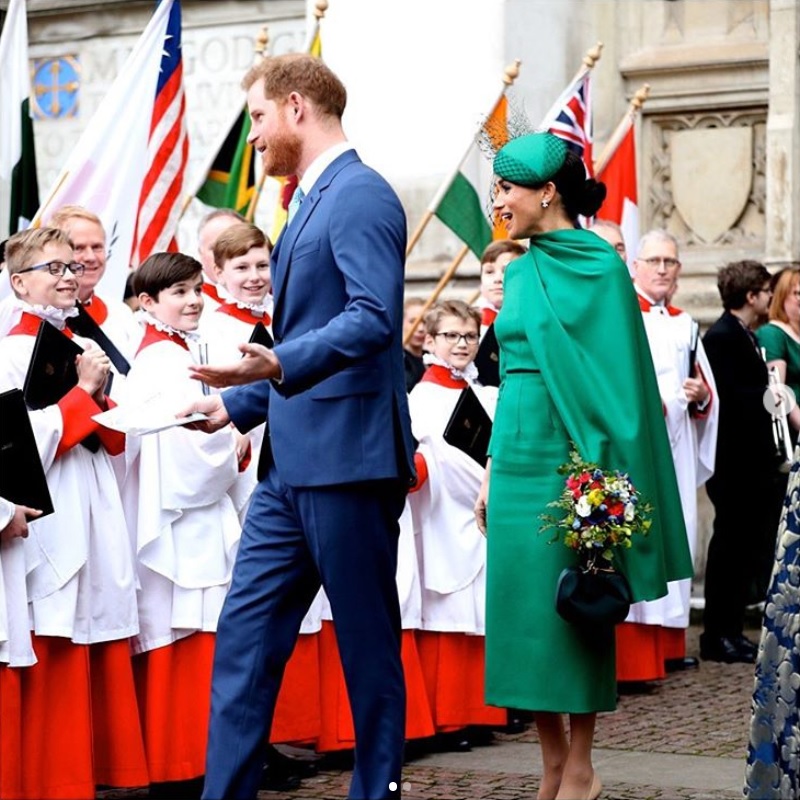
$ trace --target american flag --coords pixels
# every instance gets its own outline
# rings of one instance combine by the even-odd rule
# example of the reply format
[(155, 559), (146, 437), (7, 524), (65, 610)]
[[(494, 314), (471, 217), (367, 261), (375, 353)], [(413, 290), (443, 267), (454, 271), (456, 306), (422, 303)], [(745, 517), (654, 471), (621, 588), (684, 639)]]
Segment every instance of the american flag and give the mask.
[(569, 148), (579, 155), (584, 162), (588, 176), (593, 176), (592, 137), (592, 113), (590, 83), (590, 71), (587, 70), (581, 75), (565, 90), (545, 117), (541, 128), (565, 140)]
[(179, 0), (161, 0), (171, 5), (170, 9), (148, 139), (147, 168), (139, 199), (137, 219), (131, 255), (131, 265), (136, 266), (153, 252), (177, 249), (176, 234), (182, 203), (184, 178), (188, 157), (189, 143), (186, 125), (181, 42), (181, 10)]

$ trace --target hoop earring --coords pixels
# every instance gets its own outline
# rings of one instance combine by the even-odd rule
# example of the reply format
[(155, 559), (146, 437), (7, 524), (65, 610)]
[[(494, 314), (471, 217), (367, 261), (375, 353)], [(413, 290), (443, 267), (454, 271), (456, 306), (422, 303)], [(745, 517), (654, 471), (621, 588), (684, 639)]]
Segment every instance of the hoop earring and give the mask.
[(541, 207), (544, 208), (548, 208), (549, 206), (549, 201), (545, 199), (544, 198), (541, 202)]

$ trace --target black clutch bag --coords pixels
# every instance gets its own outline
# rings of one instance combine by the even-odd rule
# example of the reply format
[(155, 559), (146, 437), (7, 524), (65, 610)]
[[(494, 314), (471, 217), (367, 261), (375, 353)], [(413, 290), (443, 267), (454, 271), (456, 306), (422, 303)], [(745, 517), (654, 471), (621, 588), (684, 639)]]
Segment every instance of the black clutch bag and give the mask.
[(557, 583), (556, 594), (556, 610), (562, 618), (573, 624), (588, 628), (609, 628), (625, 620), (629, 612), (632, 600), (630, 587), (624, 575), (613, 568), (606, 562), (571, 566), (562, 570)]

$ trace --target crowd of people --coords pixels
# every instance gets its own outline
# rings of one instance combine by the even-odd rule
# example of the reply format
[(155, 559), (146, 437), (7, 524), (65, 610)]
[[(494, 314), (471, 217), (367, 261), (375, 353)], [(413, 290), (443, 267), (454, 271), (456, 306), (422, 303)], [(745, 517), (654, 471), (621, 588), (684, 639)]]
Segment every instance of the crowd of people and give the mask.
[[(771, 275), (759, 261), (730, 262), (717, 273), (723, 315), (702, 335), (695, 319), (672, 304), (681, 271), (679, 243), (667, 230), (648, 231), (630, 258), (618, 226), (598, 219), (606, 193), (564, 141), (546, 132), (519, 136), (496, 153), (493, 211), (509, 235), (488, 245), (480, 260), (480, 293), (474, 302), (407, 296), (404, 276), (407, 217), (387, 181), (361, 162), (341, 127), (347, 91), (318, 58), (290, 55), (265, 59), (243, 77), (255, 146), (268, 174), (299, 177), (286, 225), (276, 242), (231, 209), (213, 211), (200, 222), (198, 255), (156, 252), (131, 272), (124, 301), (98, 295), (108, 244), (96, 210), (65, 205), (42, 227), (14, 234), (5, 244), (4, 265), (13, 294), (0, 313), (0, 391), (23, 390), (41, 326), (51, 325), (82, 348), (67, 392), (28, 413), (55, 512), (0, 501), (0, 795), (5, 798), (85, 798), (102, 786), (151, 786), (151, 796), (251, 797), (291, 759), (280, 746), (289, 743), (321, 753), (354, 751), (351, 799), (398, 798), (405, 746), (416, 740), (467, 750), (493, 730), (533, 718), (544, 758), (538, 800), (596, 799), (603, 789), (591, 759), (597, 714), (615, 709), (619, 693), (698, 665), (685, 648), (698, 535), (698, 490), (705, 486), (716, 513), (707, 558), (702, 660), (756, 663), (760, 677), (799, 656), (775, 609), (796, 571), (797, 460), (788, 474), (800, 424), (800, 409), (773, 414), (764, 398), (770, 384), (800, 390), (800, 266)], [(633, 599), (626, 621), (597, 634), (564, 619), (554, 606), (555, 587), (576, 553), (541, 534), (539, 520), (563, 489), (561, 467), (575, 450), (584, 459), (630, 476), (650, 505), (649, 533), (615, 556)], [(767, 721), (777, 700), (757, 689), (749, 781), (774, 781), (781, 737), (797, 734), (797, 708), (781, 729)], [(465, 395), (474, 396), (493, 427), (483, 458), (449, 441), (445, 431)], [(115, 430), (101, 415), (116, 409), (195, 419), (149, 432)], [(743, 635), (745, 609), (767, 599), (762, 649)]]

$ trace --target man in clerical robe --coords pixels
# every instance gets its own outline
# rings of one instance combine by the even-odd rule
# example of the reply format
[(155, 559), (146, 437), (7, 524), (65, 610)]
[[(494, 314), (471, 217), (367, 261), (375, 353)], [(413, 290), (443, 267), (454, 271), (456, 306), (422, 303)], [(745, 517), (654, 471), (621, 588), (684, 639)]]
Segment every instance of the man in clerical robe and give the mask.
[[(677, 241), (667, 231), (653, 230), (642, 236), (634, 263), (634, 281), (654, 364), (677, 477), (690, 550), (694, 559), (697, 540), (697, 491), (714, 472), (719, 405), (712, 372), (701, 342), (698, 324), (689, 314), (670, 304), (681, 268)], [(619, 681), (645, 681), (662, 678), (669, 671), (697, 666), (697, 659), (686, 655), (685, 631), (689, 624), (691, 579), (670, 583), (667, 596), (656, 601), (635, 603), (626, 621), (617, 628), (618, 651), (617, 676)]]

